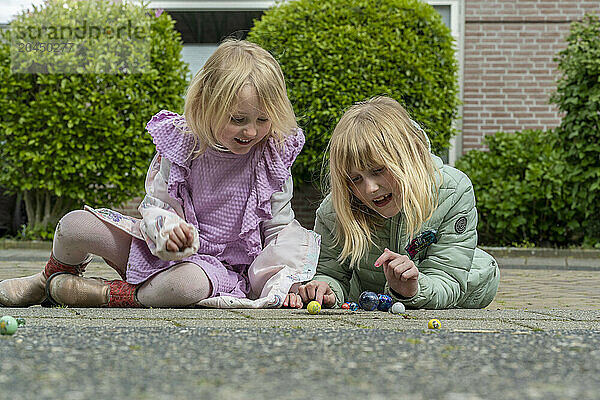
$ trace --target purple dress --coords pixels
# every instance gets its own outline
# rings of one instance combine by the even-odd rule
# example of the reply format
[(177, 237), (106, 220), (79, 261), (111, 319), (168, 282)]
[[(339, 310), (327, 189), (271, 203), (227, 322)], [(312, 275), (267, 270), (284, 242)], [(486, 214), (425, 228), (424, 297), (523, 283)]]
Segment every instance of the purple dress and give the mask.
[(132, 237), (127, 270), (127, 282), (134, 284), (139, 284), (161, 271), (181, 262), (191, 262), (200, 266), (211, 280), (213, 291), (211, 296), (227, 295), (245, 298), (249, 291), (247, 269), (262, 249), (260, 222), (272, 219), (270, 198), (273, 193), (281, 191), (284, 183), (290, 176), (289, 169), (304, 144), (304, 134), (299, 130), (286, 138), (281, 148), (272, 137), (256, 145), (247, 154), (238, 155), (209, 148), (195, 159), (192, 155), (196, 141), (192, 134), (185, 131), (185, 120), (183, 116), (163, 110), (152, 118), (146, 128), (151, 135), (160, 155), (167, 158), (172, 164), (168, 180), (168, 194), (182, 205), (186, 222), (195, 226), (199, 233), (200, 246), (197, 253), (180, 261), (164, 261), (153, 255), (144, 241)]

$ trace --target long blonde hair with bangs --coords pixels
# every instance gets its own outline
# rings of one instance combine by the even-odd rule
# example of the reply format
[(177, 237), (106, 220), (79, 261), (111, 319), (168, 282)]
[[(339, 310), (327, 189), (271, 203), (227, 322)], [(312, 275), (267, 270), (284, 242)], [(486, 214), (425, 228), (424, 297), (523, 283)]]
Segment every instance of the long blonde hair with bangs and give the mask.
[(335, 243), (343, 245), (338, 261), (343, 262), (349, 258), (351, 267), (357, 266), (374, 243), (372, 237), (374, 228), (381, 223), (381, 217), (361, 202), (352, 192), (349, 172), (353, 169), (367, 170), (380, 166), (385, 167), (395, 179), (402, 198), (396, 200), (406, 220), (406, 230), (411, 239), (426, 220), (430, 218), (437, 205), (437, 195), (441, 182), (436, 176), (441, 176), (430, 154), (428, 140), (423, 131), (417, 128), (404, 108), (392, 98), (380, 96), (355, 104), (346, 111), (334, 129), (329, 145), (329, 177), (331, 197), (336, 215)]
[(288, 97), (283, 73), (278, 63), (271, 54), (256, 44), (244, 40), (228, 39), (221, 43), (193, 79), (186, 94), (184, 109), (185, 120), (189, 128), (199, 141), (198, 154), (202, 153), (208, 146), (215, 147), (218, 143), (217, 135), (225, 126), (230, 119), (232, 110), (236, 103), (238, 94), (244, 86), (251, 85), (256, 89), (261, 105), (271, 122), (271, 131), (267, 137), (274, 137), (281, 145), (287, 136), (294, 134), (298, 127), (293, 109)]

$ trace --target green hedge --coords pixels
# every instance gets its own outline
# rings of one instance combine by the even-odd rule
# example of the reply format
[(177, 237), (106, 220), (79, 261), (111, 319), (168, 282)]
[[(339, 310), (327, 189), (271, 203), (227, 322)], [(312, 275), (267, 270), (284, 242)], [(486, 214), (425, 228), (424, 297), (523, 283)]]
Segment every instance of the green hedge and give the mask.
[[(145, 125), (152, 115), (163, 108), (182, 110), (188, 67), (179, 59), (182, 46), (179, 35), (174, 29), (174, 21), (165, 13), (157, 17), (153, 11), (128, 3), (115, 3), (105, 0), (90, 0), (83, 2), (72, 0), (51, 0), (30, 13), (23, 13), (10, 22), (10, 29), (3, 33), (0, 45), (0, 104), (3, 114), (0, 123), (0, 185), (11, 192), (24, 194), (29, 222), (27, 231), (33, 236), (51, 237), (54, 224), (69, 209), (78, 208), (84, 203), (94, 206), (114, 206), (142, 193), (145, 174), (154, 149), (151, 139), (145, 131)], [(116, 28), (130, 24), (145, 29), (143, 39), (135, 44), (136, 50), (130, 49), (131, 40), (127, 37), (109, 36), (106, 30), (98, 40), (79, 39), (73, 34), (69, 41), (75, 42), (74, 51), (46, 54), (35, 60), (11, 58), (11, 51), (17, 48), (20, 32), (29, 27), (53, 27), (100, 26)], [(134, 62), (128, 56), (145, 44), (149, 46)], [(19, 66), (37, 73), (13, 73)], [(124, 53), (110, 53), (114, 49), (129, 49)], [(130, 73), (136, 66), (142, 73)]]
[(479, 219), (478, 228), (480, 243), (487, 245), (513, 245), (564, 246), (578, 242), (582, 238), (577, 233), (577, 224), (572, 220), (573, 212), (570, 205), (565, 200), (564, 191), (570, 190), (565, 184), (565, 174), (567, 167), (564, 161), (564, 154), (556, 149), (553, 131), (530, 130), (521, 132), (509, 133), (500, 132), (485, 138), (489, 151), (470, 151), (458, 160), (456, 166), (463, 171), (471, 178), (475, 190)]
[(280, 63), (286, 78), (290, 98), (306, 134), (307, 141), (294, 166), (294, 175), (297, 181), (309, 182), (317, 179), (330, 134), (345, 108), (358, 101), (377, 95), (386, 94), (401, 102), (430, 135), (434, 151), (441, 153), (449, 147), (449, 140), (455, 133), (451, 122), (456, 118), (458, 104), (457, 63), (454, 57), (453, 42), (449, 29), (444, 25), (439, 14), (430, 6), (418, 0), (298, 0), (278, 4), (266, 12), (250, 31), (248, 40), (258, 43), (273, 54)]
[(573, 24), (567, 40), (568, 46), (557, 58), (560, 75), (556, 93), (552, 99), (564, 114), (560, 125), (557, 130), (557, 147), (564, 150), (568, 166), (566, 178), (569, 190), (567, 200), (577, 211), (576, 220), (581, 222), (580, 230), (585, 233), (584, 244), (600, 247), (600, 41), (600, 20), (598, 16), (588, 15), (581, 21)]

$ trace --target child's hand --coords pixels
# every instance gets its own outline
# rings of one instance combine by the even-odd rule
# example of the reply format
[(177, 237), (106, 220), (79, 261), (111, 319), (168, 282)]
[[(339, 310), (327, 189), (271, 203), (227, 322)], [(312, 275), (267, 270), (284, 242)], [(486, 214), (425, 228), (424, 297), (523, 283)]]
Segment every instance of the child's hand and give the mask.
[(335, 306), (336, 298), (334, 293), (327, 282), (319, 281), (311, 281), (306, 284), (299, 286), (298, 290), (303, 302), (307, 303), (313, 300), (317, 301), (319, 303), (324, 307), (329, 308)]
[(413, 297), (418, 292), (418, 278), (419, 272), (413, 261), (409, 257), (395, 253), (386, 248), (382, 254), (375, 262), (375, 267), (383, 266), (383, 270), (387, 281), (391, 289), (398, 293), (404, 297)]
[(301, 297), (297, 294), (293, 293), (288, 293), (283, 303), (283, 307), (296, 308), (302, 308), (303, 304)]
[(193, 234), (191, 229), (188, 225), (184, 223), (180, 223), (179, 226), (175, 226), (169, 234), (169, 238), (166, 243), (167, 250), (175, 252), (182, 251), (186, 248), (192, 246), (193, 242)]

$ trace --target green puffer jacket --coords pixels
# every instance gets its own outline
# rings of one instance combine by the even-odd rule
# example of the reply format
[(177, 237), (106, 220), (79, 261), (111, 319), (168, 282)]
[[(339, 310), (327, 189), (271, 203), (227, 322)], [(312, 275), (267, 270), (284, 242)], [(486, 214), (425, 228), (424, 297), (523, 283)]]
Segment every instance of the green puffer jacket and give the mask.
[(399, 298), (389, 288), (382, 267), (375, 267), (374, 263), (386, 247), (397, 253), (408, 255), (405, 247), (409, 244), (402, 212), (384, 222), (383, 227), (375, 231), (374, 240), (378, 247), (372, 247), (358, 267), (350, 269), (348, 260), (341, 265), (337, 260), (343, 246), (334, 247), (335, 212), (329, 195), (324, 199), (317, 212), (314, 230), (322, 236), (321, 250), (316, 276), (312, 279), (327, 282), (337, 296), (336, 307), (347, 301), (357, 301), (361, 292), (366, 290), (390, 295), (396, 301), (401, 301), (408, 308), (442, 309), (447, 308), (483, 308), (493, 300), (497, 291), (500, 276), (498, 267), (493, 257), (477, 247), (477, 216), (473, 187), (468, 177), (460, 171), (444, 164), (438, 156), (432, 156), (443, 176), (443, 182), (440, 188), (437, 207), (433, 215), (420, 229), (416, 236), (425, 231), (435, 229), (437, 241), (416, 254), (412, 259), (419, 271), (417, 294), (410, 298)]

